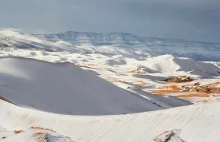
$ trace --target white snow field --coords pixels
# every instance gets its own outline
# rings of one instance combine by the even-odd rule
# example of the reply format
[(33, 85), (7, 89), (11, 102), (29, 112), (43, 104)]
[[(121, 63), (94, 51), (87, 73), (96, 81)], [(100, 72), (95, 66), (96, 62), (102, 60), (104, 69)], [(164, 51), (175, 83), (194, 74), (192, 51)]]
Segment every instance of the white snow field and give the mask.
[(123, 90), (112, 84), (98, 77), (94, 74), (88, 71), (85, 71), (72, 64), (68, 63), (55, 64), (36, 60), (21, 58), (0, 58), (0, 64), (1, 68), (0, 71), (0, 96), (5, 99), (19, 106), (23, 106), (29, 108), (34, 108), (45, 111), (64, 114), (81, 115), (104, 115), (130, 113), (147, 111), (161, 109), (161, 108), (149, 101), (127, 91)]
[(199, 62), (195, 60), (188, 58), (179, 57), (175, 57), (171, 55), (161, 55), (163, 56), (159, 56), (147, 59), (145, 62), (147, 66), (148, 67), (153, 70), (153, 71), (158, 72), (172, 76), (175, 75), (187, 75), (187, 73), (205, 78), (210, 78), (213, 76), (219, 76), (220, 74), (220, 68), (214, 65), (209, 63)]
[[(145, 38), (123, 33), (111, 33), (107, 34), (67, 32), (62, 34), (51, 34), (43, 35), (29, 34), (12, 30), (0, 30), (0, 142), (106, 142), (220, 142), (218, 134), (220, 130), (220, 115), (218, 111), (220, 107), (220, 71), (219, 60), (220, 54), (219, 44), (190, 42), (168, 39)], [(164, 82), (165, 79), (178, 76), (190, 76), (194, 81), (178, 83)], [(211, 88), (213, 92), (187, 91), (183, 90), (182, 86), (195, 87), (195, 83), (200, 88)]]
[[(72, 141), (77, 142), (117, 142), (115, 141), (124, 142), (151, 142), (159, 135), (167, 131), (180, 130), (180, 138), (188, 142), (219, 142), (220, 138), (218, 134), (220, 130), (220, 122), (219, 124), (220, 115), (218, 112), (220, 105), (219, 101), (210, 103), (193, 105), (187, 106), (156, 111), (132, 114), (107, 116), (79, 116), (55, 114), (33, 110), (17, 106), (4, 101), (0, 100), (0, 122), (3, 127), (7, 128), (8, 131), (18, 130), (29, 131), (30, 128), (40, 128), (36, 132), (44, 130), (43, 128), (50, 129), (61, 135), (70, 137)], [(29, 136), (20, 135), (23, 140), (31, 137)], [(5, 132), (0, 132), (1, 136), (4, 137)], [(1, 139), (1, 141), (8, 140), (7, 139)]]
[(73, 142), (70, 138), (62, 136), (58, 134), (57, 133), (50, 130), (43, 129), (37, 128), (31, 127), (33, 128), (28, 129), (24, 131), (25, 130), (11, 131), (4, 131), (0, 132), (1, 141), (8, 142)]

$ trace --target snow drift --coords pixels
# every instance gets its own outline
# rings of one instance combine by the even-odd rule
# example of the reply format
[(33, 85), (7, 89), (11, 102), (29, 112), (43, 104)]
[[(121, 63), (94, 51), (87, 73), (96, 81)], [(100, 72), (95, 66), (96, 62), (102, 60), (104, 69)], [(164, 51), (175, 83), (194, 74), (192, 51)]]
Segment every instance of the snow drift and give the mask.
[(184, 75), (182, 74), (188, 75), (190, 74), (195, 75), (199, 77), (209, 78), (215, 76), (219, 76), (220, 74), (220, 68), (210, 63), (207, 63), (194, 60), (189, 58), (185, 58), (175, 57), (171, 55), (163, 55), (161, 56), (154, 57), (152, 58), (148, 58), (146, 62), (145, 61), (146, 66), (155, 71), (166, 74), (171, 76), (176, 75)]
[(65, 114), (86, 115), (97, 115), (116, 114), (140, 112), (161, 109), (161, 108), (151, 102), (119, 88), (89, 72), (81, 69), (80, 68), (69, 63), (57, 64), (39, 61), (38, 60), (19, 58), (0, 58), (0, 97), (1, 97), (17, 105), (46, 111)]
[(105, 61), (105, 65), (106, 64), (110, 66), (119, 65), (125, 65), (126, 63), (126, 61), (122, 58), (115, 58), (117, 59), (112, 59)]
[[(70, 137), (72, 141), (79, 142), (111, 142), (120, 141), (132, 142), (136, 141), (141, 142), (151, 142), (159, 135), (163, 133), (168, 134), (167, 131), (171, 131), (177, 129), (181, 131), (180, 136), (184, 141), (191, 142), (217, 142), (220, 140), (219, 136), (220, 126), (219, 120), (220, 116), (218, 112), (220, 106), (219, 102), (187, 106), (163, 110), (132, 114), (123, 115), (101, 116), (75, 116), (55, 114), (33, 110), (16, 106), (0, 100), (0, 124), (9, 131), (18, 130), (25, 130), (34, 127), (47, 128), (56, 132), (61, 135)], [(25, 138), (23, 139), (28, 139), (28, 135), (17, 135)], [(0, 134), (0, 136), (6, 136)], [(175, 138), (174, 140), (180, 140)]]

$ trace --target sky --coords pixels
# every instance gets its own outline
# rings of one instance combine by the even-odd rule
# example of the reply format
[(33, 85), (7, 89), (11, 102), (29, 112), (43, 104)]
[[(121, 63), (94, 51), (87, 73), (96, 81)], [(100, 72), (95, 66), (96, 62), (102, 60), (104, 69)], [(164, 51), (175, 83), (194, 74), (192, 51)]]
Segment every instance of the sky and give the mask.
[(121, 32), (130, 33), (141, 36), (152, 37), (173, 38), (197, 41), (216, 42), (220, 42), (220, 0), (0, 0), (0, 28), (13, 28), (22, 30), (26, 32), (37, 33), (58, 33), (67, 31), (90, 32), (100, 32), (104, 33), (111, 32)]

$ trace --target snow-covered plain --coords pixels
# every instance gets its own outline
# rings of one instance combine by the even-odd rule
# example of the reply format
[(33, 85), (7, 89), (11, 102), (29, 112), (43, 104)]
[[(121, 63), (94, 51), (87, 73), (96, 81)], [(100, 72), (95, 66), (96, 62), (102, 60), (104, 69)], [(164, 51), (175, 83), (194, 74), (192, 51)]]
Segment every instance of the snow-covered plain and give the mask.
[[(159, 138), (161, 142), (169, 141), (216, 142), (220, 141), (217, 133), (220, 129), (219, 116), (217, 112), (220, 106), (220, 95), (217, 93), (206, 94), (197, 92), (189, 92), (180, 90), (181, 86), (189, 86), (198, 82), (202, 85), (212, 86), (218, 89), (220, 82), (220, 73), (219, 62), (211, 61), (198, 61), (190, 58), (194, 49), (181, 55), (186, 57), (176, 57), (173, 51), (179, 52), (179, 47), (182, 51), (182, 46), (172, 49), (172, 53), (163, 55), (167, 50), (162, 51), (160, 56), (153, 56), (160, 54), (153, 53), (151, 47), (143, 49), (143, 40), (146, 42), (150, 40), (135, 37), (129, 34), (102, 34), (82, 33), (68, 32), (64, 34), (50, 35), (33, 35), (10, 30), (0, 30), (0, 37), (0, 137), (0, 141), (34, 141), (38, 142), (43, 141), (57, 141), (61, 142), (66, 141), (86, 142), (91, 141), (111, 142), (116, 141), (150, 141), (157, 141)], [(212, 50), (215, 54), (213, 54), (213, 60), (218, 60), (218, 52), (219, 48), (218, 44), (205, 43), (207, 44), (179, 41), (175, 39), (175, 46), (180, 45), (177, 41), (186, 47), (193, 45), (197, 47), (199, 59), (210, 60)], [(183, 83), (167, 83), (163, 81), (168, 78), (183, 75), (192, 77), (195, 81)], [(174, 43), (174, 40), (159, 41), (160, 39), (151, 39), (151, 43), (155, 43), (155, 51), (162, 48), (160, 42), (164, 47), (170, 47), (168, 43)], [(207, 52), (208, 56), (199, 53), (204, 50), (205, 46), (214, 49)]]

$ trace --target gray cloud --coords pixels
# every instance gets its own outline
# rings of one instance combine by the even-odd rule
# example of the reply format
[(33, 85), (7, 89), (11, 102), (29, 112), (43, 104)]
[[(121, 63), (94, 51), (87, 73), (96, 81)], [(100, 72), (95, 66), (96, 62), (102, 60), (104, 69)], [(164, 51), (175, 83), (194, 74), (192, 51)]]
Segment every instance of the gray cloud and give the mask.
[(195, 40), (220, 42), (220, 0), (141, 0), (0, 0), (0, 27), (5, 28), (18, 28), (26, 31), (37, 32), (42, 31), (55, 33), (69, 30), (99, 32), (128, 32), (143, 36), (147, 36), (171, 38), (180, 38), (190, 40)]

